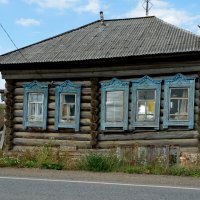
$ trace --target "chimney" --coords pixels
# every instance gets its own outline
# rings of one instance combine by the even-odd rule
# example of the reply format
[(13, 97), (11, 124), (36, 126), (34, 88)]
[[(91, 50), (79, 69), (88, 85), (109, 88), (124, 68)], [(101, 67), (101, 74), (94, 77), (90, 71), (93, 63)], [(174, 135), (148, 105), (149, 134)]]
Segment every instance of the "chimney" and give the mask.
[(100, 11), (100, 19), (101, 25), (104, 25), (105, 27), (104, 18), (103, 11)]

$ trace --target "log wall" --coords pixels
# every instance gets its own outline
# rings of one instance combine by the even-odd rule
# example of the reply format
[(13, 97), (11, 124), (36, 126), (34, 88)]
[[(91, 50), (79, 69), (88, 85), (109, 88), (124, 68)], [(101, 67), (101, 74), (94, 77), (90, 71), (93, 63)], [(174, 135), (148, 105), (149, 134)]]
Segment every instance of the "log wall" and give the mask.
[[(161, 87), (160, 120), (160, 126), (159, 131), (153, 131), (147, 128), (142, 130), (142, 127), (131, 131), (126, 131), (125, 133), (121, 131), (108, 131), (100, 132), (98, 139), (98, 143), (97, 147), (104, 149), (115, 148), (119, 146), (133, 145), (144, 146), (153, 145), (157, 146), (174, 145), (179, 145), (183, 151), (187, 151), (185, 150), (192, 151), (198, 151), (199, 141), (199, 131), (198, 133), (199, 128), (200, 98), (200, 89), (199, 78), (196, 78), (195, 87), (195, 91), (194, 114), (194, 130), (181, 129), (181, 127), (177, 127), (172, 130), (163, 130), (163, 123), (164, 101), (164, 79), (169, 78), (168, 76), (156, 76), (147, 74), (153, 79), (162, 80)], [(130, 95), (129, 102), (129, 130), (131, 130), (131, 106), (132, 102), (131, 98), (132, 92), (132, 86), (130, 86), (129, 95)], [(119, 79), (126, 81), (137, 80), (143, 76), (136, 78), (125, 78)], [(183, 74), (189, 77), (197, 77), (197, 74)], [(101, 82), (110, 81), (110, 79), (101, 79)], [(170, 76), (172, 77), (176, 74), (172, 74)]]
[[(175, 71), (167, 71), (169, 64), (163, 65), (165, 66), (159, 70), (157, 65), (149, 69), (144, 67), (143, 71), (138, 67), (124, 66), (125, 71), (120, 71), (121, 67), (112, 67), (94, 68), (95, 76), (92, 77), (93, 69), (81, 69), (78, 71), (72, 68), (68, 73), (65, 69), (60, 70), (56, 70), (55, 80), (51, 78), (43, 80), (42, 77), (49, 77), (54, 76), (53, 70), (46, 76), (48, 74), (47, 70), (40, 70), (42, 76), (37, 77), (39, 72), (34, 71), (33, 69), (29, 75), (25, 69), (25, 77), (20, 71), (20, 80), (12, 80), (17, 77), (13, 71), (7, 71), (5, 76), (9, 78), (6, 85), (6, 149), (16, 149), (31, 148), (44, 145), (46, 143), (50, 143), (55, 148), (59, 147), (69, 149), (77, 149), (75, 150), (96, 148), (102, 150), (107, 150), (118, 146), (133, 145), (147, 146), (150, 145), (156, 145), (160, 146), (165, 145), (179, 145), (183, 150), (197, 151), (199, 143), (199, 123), (200, 119), (199, 115), (200, 111), (200, 89), (199, 76), (197, 72), (191, 72), (198, 69), (193, 66), (191, 71), (185, 63), (182, 69), (180, 64), (178, 69), (175, 64), (169, 66)], [(101, 100), (100, 83), (102, 81), (110, 81), (114, 76), (122, 80), (137, 80), (145, 75), (148, 75), (154, 79), (164, 80), (166, 78), (174, 76), (178, 71), (189, 77), (196, 77), (195, 90), (195, 95), (194, 120), (195, 126), (194, 130), (163, 130), (163, 123), (164, 97), (164, 81), (162, 81), (160, 116), (160, 127), (159, 131), (145, 130), (139, 130), (131, 131), (130, 123), (131, 121), (131, 95), (132, 89), (130, 85), (129, 112), (129, 123), (130, 131), (122, 132), (123, 131), (105, 132), (101, 132), (100, 127), (100, 115)], [(55, 84), (62, 84), (66, 79), (68, 79), (75, 83), (82, 84), (81, 95), (80, 130), (77, 134), (73, 129), (66, 129), (62, 128), (55, 132), (54, 125), (55, 97)], [(49, 84), (47, 124), (47, 129), (43, 131), (36, 128), (29, 128), (24, 130), (22, 125), (23, 115), (23, 96), (24, 92), (23, 85), (29, 83), (33, 80), (31, 77), (35, 77), (39, 81)], [(71, 76), (71, 78), (63, 78), (67, 73), (67, 77)], [(198, 63), (198, 68), (200, 71), (200, 64)], [(30, 78), (27, 81), (24, 77)], [(54, 84), (50, 83), (54, 80)], [(191, 62), (190, 65), (195, 64)]]
[(57, 132), (54, 127), (55, 98), (55, 85), (60, 84), (66, 80), (60, 81), (55, 81), (53, 85), (48, 80), (42, 83), (49, 83), (48, 100), (47, 129), (43, 131), (43, 130), (36, 128), (27, 128), (25, 131), (23, 128), (23, 96), (24, 92), (23, 85), (32, 82), (30, 81), (16, 81), (13, 86), (14, 87), (13, 92), (13, 100), (14, 98), (13, 106), (14, 110), (13, 115), (13, 137), (14, 135), (13, 141), (14, 149), (22, 149), (22, 147), (35, 147), (42, 146), (47, 143), (50, 143), (54, 147), (58, 147), (62, 148), (65, 147), (75, 149), (84, 149), (91, 148), (91, 140), (92, 142), (91, 135), (92, 126), (91, 117), (92, 116), (91, 109), (91, 102), (92, 104), (91, 93), (92, 81), (72, 81), (75, 83), (81, 84), (82, 87), (81, 92), (81, 110), (80, 114), (81, 118), (80, 123), (80, 133), (75, 133), (73, 129), (60, 128)]

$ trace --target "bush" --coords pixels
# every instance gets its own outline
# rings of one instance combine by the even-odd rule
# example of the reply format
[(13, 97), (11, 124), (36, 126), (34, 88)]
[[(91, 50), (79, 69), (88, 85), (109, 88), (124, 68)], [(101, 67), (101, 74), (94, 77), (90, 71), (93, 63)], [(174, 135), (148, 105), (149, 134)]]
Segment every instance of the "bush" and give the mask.
[(80, 160), (77, 163), (78, 168), (82, 170), (85, 170), (97, 172), (109, 172), (117, 170), (117, 169), (120, 165), (120, 162), (118, 158), (113, 154), (102, 154), (90, 153)]
[(2, 157), (0, 160), (0, 167), (9, 167), (18, 166), (20, 164), (20, 160), (12, 157), (9, 157), (5, 156), (7, 157)]
[(179, 176), (195, 176), (200, 177), (200, 170), (198, 168), (188, 167), (176, 166), (172, 166), (174, 167), (169, 168), (169, 173), (170, 175)]

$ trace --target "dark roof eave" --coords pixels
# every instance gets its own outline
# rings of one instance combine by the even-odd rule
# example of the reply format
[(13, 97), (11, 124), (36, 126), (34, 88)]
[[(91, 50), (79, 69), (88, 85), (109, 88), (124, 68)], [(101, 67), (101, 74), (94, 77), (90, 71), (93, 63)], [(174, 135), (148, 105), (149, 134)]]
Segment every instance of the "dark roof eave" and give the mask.
[(1, 66), (6, 66), (23, 65), (46, 64), (55, 64), (60, 63), (60, 64), (64, 63), (70, 65), (90, 64), (97, 63), (102, 64), (100, 63), (108, 62), (112, 63), (121, 61), (122, 62), (129, 62), (133, 60), (136, 61), (138, 61), (146, 59), (157, 59), (176, 58), (181, 58), (187, 56), (194, 56), (194, 57), (198, 56), (199, 59), (200, 51), (191, 51), (189, 52), (178, 52), (172, 53), (166, 54), (168, 53), (158, 54), (141, 55), (129, 56), (120, 57), (104, 58), (95, 59), (85, 60), (65, 61), (64, 60), (58, 61), (37, 62), (32, 62), (6, 63), (0, 63), (0, 68), (1, 70)]

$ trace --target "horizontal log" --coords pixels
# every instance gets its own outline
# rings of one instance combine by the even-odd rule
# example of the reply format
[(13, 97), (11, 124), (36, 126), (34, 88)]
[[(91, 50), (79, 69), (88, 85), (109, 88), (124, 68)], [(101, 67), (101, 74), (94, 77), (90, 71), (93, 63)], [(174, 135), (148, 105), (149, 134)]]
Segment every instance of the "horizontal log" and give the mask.
[[(90, 119), (91, 117), (91, 112), (89, 111), (81, 111), (80, 116), (81, 114), (81, 120), (83, 118)], [(23, 115), (23, 111), (21, 110), (14, 110), (14, 117), (22, 117)], [(48, 117), (54, 117), (54, 112), (55, 111), (52, 110), (48, 111)]]
[[(81, 150), (85, 152), (90, 150), (88, 149), (78, 149), (74, 146), (65, 146), (64, 148), (64, 146), (59, 148), (57, 147), (51, 147), (51, 150), (54, 152), (59, 152), (59, 155), (62, 156), (66, 156), (66, 152), (68, 157), (69, 156), (73, 159), (77, 157), (79, 158), (81, 155), (85, 155), (78, 152)], [(22, 152), (28, 153), (26, 152), (29, 151), (29, 152), (34, 154), (36, 152), (42, 148), (44, 147), (42, 146), (26, 146), (14, 145), (12, 151), (23, 153)]]
[[(87, 87), (91, 86), (91, 81), (72, 81), (72, 82), (77, 84), (81, 84), (81, 86)], [(20, 82), (18, 80), (15, 84), (16, 87), (23, 87), (23, 85), (30, 84), (31, 81), (27, 82), (29, 81), (24, 81)], [(63, 83), (65, 81), (55, 81), (54, 83), (55, 85), (59, 85)], [(42, 83), (49, 84), (52, 82), (50, 81), (41, 81)]]
[[(24, 93), (24, 88), (16, 88), (14, 91), (14, 95), (23, 95)], [(91, 88), (82, 88), (81, 90), (81, 94), (86, 95), (87, 94), (91, 94)], [(49, 95), (55, 95), (55, 88), (50, 88), (49, 91)]]
[(64, 140), (56, 140), (40, 139), (35, 139), (19, 138), (15, 138), (13, 139), (13, 143), (14, 145), (27, 146), (44, 146), (45, 144), (49, 144), (53, 147), (57, 147), (66, 146), (80, 148), (86, 148), (86, 149), (91, 147), (90, 142), (91, 141), (80, 141)]
[(183, 148), (180, 148), (180, 152), (194, 153), (199, 153), (199, 148), (197, 147), (187, 147), (189, 148), (185, 147), (181, 147)]
[(69, 133), (47, 133), (31, 132), (14, 132), (14, 137), (17, 138), (24, 138), (37, 139), (41, 139), (58, 140), (69, 140), (86, 141), (90, 141), (91, 139), (91, 135), (89, 134), (85, 134)]
[[(86, 94), (87, 95), (83, 94), (81, 96), (81, 102), (90, 102), (91, 100), (91, 96)], [(49, 101), (51, 102), (55, 102), (55, 96), (53, 95), (49, 95)], [(15, 97), (20, 97), (21, 99), (21, 96), (17, 96)]]
[[(90, 119), (81, 119), (80, 122), (81, 125), (84, 125), (89, 126), (91, 123)], [(14, 123), (18, 124), (16, 123), (22, 123), (23, 119), (22, 117), (16, 117), (13, 119)], [(54, 118), (48, 118), (47, 122), (49, 123), (47, 124), (52, 124), (50, 125), (54, 124), (55, 120)]]
[(197, 139), (172, 139), (170, 140), (138, 140), (114, 141), (99, 141), (97, 145), (98, 148), (112, 148), (120, 146), (132, 145), (141, 146), (155, 145), (157, 146), (174, 145), (179, 145), (181, 147), (197, 147), (199, 143), (199, 140)]
[[(14, 124), (14, 130), (17, 131), (25, 131), (22, 124)], [(80, 126), (80, 132), (90, 132), (91, 130), (90, 126)], [(56, 132), (55, 129), (56, 128), (52, 125), (48, 125), (47, 127), (47, 131), (52, 132)], [(60, 130), (58, 131), (64, 132), (68, 132), (68, 131), (72, 130), (73, 133), (73, 129), (71, 129), (63, 128), (63, 129), (62, 131)], [(45, 132), (43, 131), (42, 131), (38, 128), (34, 128), (34, 127), (31, 129), (36, 130), (38, 129), (39, 132)]]
[(182, 66), (178, 66), (178, 62), (166, 62), (167, 63), (162, 62), (162, 69), (159, 63), (152, 62), (152, 65), (148, 62), (144, 64), (144, 63), (134, 65), (132, 64), (128, 66), (124, 66), (118, 65), (119, 66), (99, 67), (83, 67), (71, 69), (72, 68), (66, 68), (65, 70), (61, 69), (52, 69), (28, 70), (4, 70), (2, 77), (5, 79), (43, 79), (60, 79), (58, 78), (66, 79), (79, 78), (77, 79), (84, 78), (105, 78), (109, 79), (113, 77), (113, 75), (116, 77), (125, 77), (129, 76), (136, 77), (140, 76), (141, 77), (147, 74), (152, 77), (157, 76), (166, 75), (166, 72), (172, 75), (169, 77), (174, 77), (175, 74), (180, 72), (185, 74), (188, 73), (193, 73), (197, 78), (197, 74), (196, 72), (200, 71), (200, 67), (199, 63), (195, 64), (190, 61), (190, 63), (179, 62)]
[(99, 134), (98, 139), (100, 141), (116, 141), (137, 140), (151, 140), (170, 139), (187, 139), (198, 138), (199, 136), (199, 135), (198, 131), (164, 131), (162, 132), (150, 132), (130, 134)]
[[(91, 103), (81, 103), (81, 110), (90, 110), (91, 106)], [(48, 109), (53, 109), (54, 111), (55, 107), (55, 103), (49, 103), (48, 105)]]
[(22, 95), (15, 95), (14, 97), (14, 101), (17, 102), (23, 102), (24, 96)]

